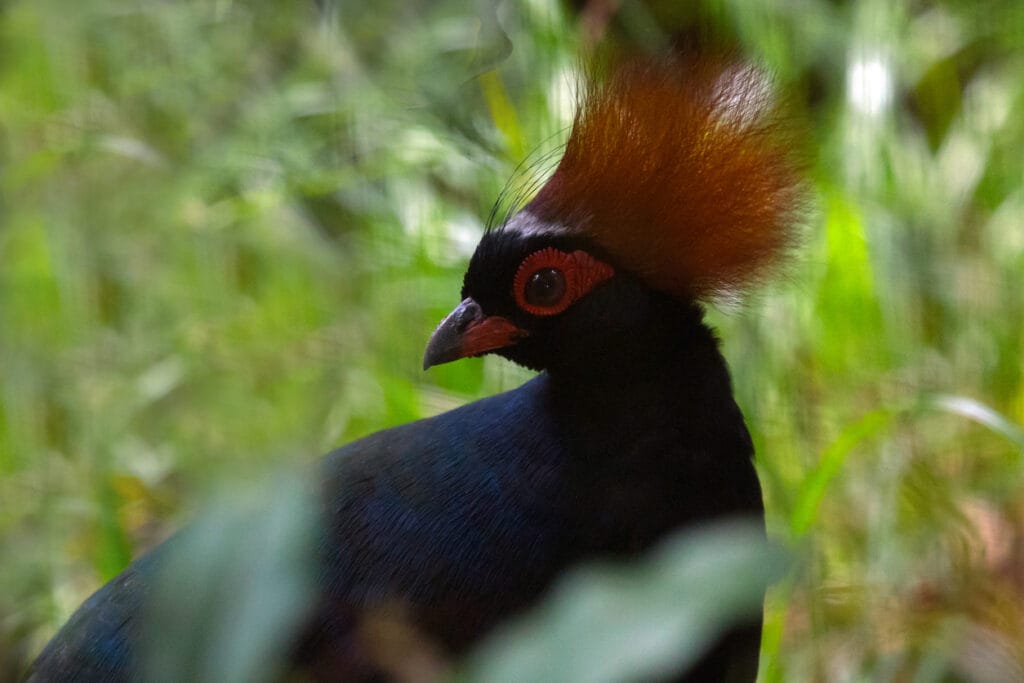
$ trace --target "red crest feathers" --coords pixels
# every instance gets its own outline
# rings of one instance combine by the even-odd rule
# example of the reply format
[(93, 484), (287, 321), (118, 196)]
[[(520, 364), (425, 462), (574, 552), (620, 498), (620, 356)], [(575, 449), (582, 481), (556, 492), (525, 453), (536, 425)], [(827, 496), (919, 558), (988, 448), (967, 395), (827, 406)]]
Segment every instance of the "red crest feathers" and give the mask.
[(561, 161), (554, 174), (526, 208), (535, 217), (590, 236), (621, 264), (655, 287), (678, 296), (696, 298), (733, 293), (755, 284), (771, 274), (792, 243), (803, 198), (803, 186), (791, 145), (779, 123), (768, 80), (753, 67), (729, 59), (707, 60), (664, 59), (627, 62), (613, 68), (603, 83), (591, 78)]

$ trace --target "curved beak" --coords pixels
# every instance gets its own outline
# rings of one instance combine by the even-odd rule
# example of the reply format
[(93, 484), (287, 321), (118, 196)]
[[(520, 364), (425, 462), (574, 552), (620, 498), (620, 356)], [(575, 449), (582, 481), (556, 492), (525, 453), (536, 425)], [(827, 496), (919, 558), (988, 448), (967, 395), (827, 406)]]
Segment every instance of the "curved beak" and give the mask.
[(470, 356), (474, 356), (512, 345), (528, 333), (501, 316), (485, 316), (480, 307), (472, 298), (465, 298), (449, 315), (443, 319), (431, 337), (425, 351), (423, 366), (425, 370), (433, 366)]

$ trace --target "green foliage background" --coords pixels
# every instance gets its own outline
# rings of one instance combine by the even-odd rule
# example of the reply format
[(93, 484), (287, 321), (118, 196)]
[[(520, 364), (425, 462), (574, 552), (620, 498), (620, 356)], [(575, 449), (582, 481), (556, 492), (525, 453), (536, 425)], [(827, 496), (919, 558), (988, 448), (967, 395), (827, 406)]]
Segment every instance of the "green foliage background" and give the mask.
[[(1024, 671), (1024, 504), (1024, 323), (1024, 4), (1011, 1), (624, 2), (609, 24), (600, 3), (378, 0), (374, 3), (96, 0), (9, 0), (0, 3), (0, 680), (18, 672), (86, 594), (194, 515), (203, 499), (297, 467), (344, 441), (517, 385), (527, 374), (491, 358), (420, 371), (423, 344), (438, 319), (457, 302), (461, 273), (495, 198), (525, 154), (561, 139), (573, 111), (573, 72), (596, 34), (655, 46), (673, 32), (699, 27), (771, 68), (806, 122), (816, 196), (803, 258), (787, 280), (741, 307), (713, 313), (757, 447), (771, 530), (798, 551), (799, 563), (769, 598), (763, 680), (1000, 680), (999, 673)], [(854, 90), (872, 73), (877, 108), (858, 106)]]

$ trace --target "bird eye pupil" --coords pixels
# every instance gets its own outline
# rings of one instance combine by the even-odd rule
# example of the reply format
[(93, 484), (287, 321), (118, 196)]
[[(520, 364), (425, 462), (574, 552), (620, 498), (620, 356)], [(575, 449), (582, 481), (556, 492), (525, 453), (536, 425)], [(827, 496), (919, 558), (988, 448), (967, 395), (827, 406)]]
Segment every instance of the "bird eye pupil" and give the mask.
[(531, 305), (547, 307), (556, 305), (560, 302), (566, 291), (566, 286), (564, 274), (556, 268), (544, 268), (537, 271), (530, 276), (525, 287), (525, 301)]

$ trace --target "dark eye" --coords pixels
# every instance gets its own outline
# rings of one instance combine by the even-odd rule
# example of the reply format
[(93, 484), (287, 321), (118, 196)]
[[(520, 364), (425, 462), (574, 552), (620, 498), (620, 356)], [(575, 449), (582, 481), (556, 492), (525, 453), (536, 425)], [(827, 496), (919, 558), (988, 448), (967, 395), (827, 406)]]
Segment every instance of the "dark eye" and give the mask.
[(520, 264), (513, 279), (512, 294), (518, 307), (527, 313), (538, 316), (552, 316), (561, 313), (581, 297), (586, 295), (598, 284), (612, 277), (615, 273), (611, 266), (596, 260), (585, 252), (579, 250), (569, 253), (550, 247), (539, 250), (526, 257)]
[(541, 307), (551, 307), (560, 303), (566, 292), (566, 283), (564, 273), (559, 269), (548, 267), (539, 270), (530, 275), (525, 286), (524, 299), (530, 305)]

